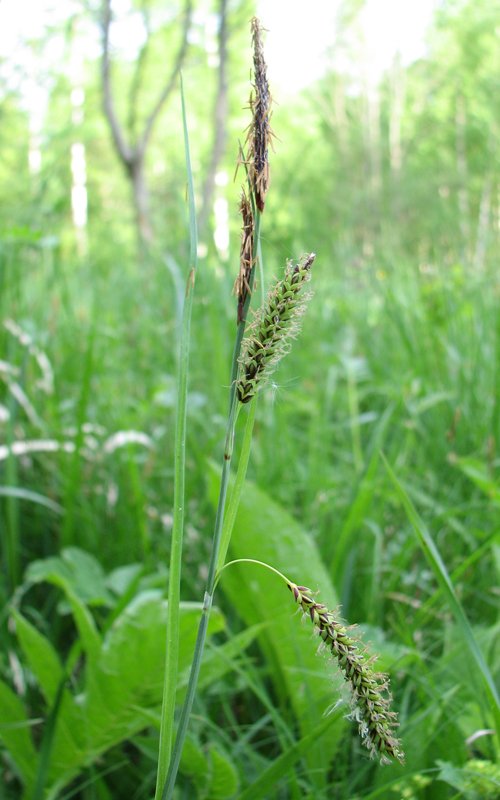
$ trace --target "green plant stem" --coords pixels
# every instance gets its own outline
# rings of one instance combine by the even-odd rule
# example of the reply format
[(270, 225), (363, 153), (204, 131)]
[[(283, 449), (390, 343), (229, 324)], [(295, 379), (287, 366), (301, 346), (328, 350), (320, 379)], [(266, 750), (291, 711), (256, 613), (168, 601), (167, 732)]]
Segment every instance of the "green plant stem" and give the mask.
[(181, 82), (181, 96), (186, 164), (188, 180), (188, 198), (190, 239), (189, 272), (187, 280), (183, 312), (178, 371), (178, 400), (176, 422), (174, 466), (174, 504), (169, 576), (166, 634), (166, 653), (160, 731), (159, 751), (155, 800), (159, 800), (166, 778), (172, 752), (177, 687), (180, 626), (180, 592), (184, 519), (185, 489), (185, 460), (190, 331), (197, 260), (197, 237), (195, 203), (184, 95)]
[(267, 563), (257, 559), (249, 558), (239, 558), (226, 563), (217, 573), (215, 585), (217, 586), (218, 583), (224, 570), (231, 566), (244, 563), (253, 564), (260, 566), (277, 575), (287, 585), (291, 582), (286, 576), (274, 567)]
[[(221, 543), (217, 565), (218, 572), (222, 569), (226, 558), (239, 504), (240, 499), (246, 476), (250, 455), (253, 431), (255, 421), (257, 402), (256, 396), (250, 406), (246, 422), (242, 446), (238, 463), (238, 468), (233, 487), (229, 496), (228, 506), (224, 523)], [(257, 262), (259, 270), (261, 302), (265, 302), (265, 292), (260, 235), (260, 214), (257, 210), (255, 234), (256, 238)], [(239, 344), (241, 348), (241, 338)], [(237, 379), (235, 375), (233, 380)]]
[(247, 416), (243, 440), (239, 459), (237, 472), (233, 486), (229, 498), (223, 528), (219, 553), (217, 564), (217, 571), (220, 572), (225, 562), (231, 536), (235, 521), (240, 499), (244, 484), (249, 460), (257, 405), (255, 397), (250, 404), (249, 412)]

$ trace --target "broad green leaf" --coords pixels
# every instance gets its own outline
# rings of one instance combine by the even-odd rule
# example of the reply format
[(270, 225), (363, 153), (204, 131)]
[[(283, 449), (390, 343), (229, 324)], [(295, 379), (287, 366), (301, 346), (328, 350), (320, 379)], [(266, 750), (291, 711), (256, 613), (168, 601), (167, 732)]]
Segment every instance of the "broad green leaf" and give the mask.
[(55, 572), (66, 582), (70, 584), (75, 595), (86, 605), (98, 605), (113, 606), (114, 600), (107, 585), (108, 579), (99, 561), (91, 554), (77, 547), (64, 548), (59, 556), (33, 562), (27, 572), (28, 579), (40, 581), (44, 579), (49, 581)]
[(438, 778), (459, 791), (461, 797), (471, 800), (496, 800), (500, 795), (500, 765), (480, 759), (467, 761), (464, 767), (460, 767), (448, 762), (440, 761), (436, 762), (440, 770)]
[(63, 670), (59, 658), (50, 641), (37, 630), (20, 612), (14, 609), (11, 615), (15, 622), (16, 628), (16, 634), (24, 654), (48, 704), (52, 703), (57, 692), (58, 686), (63, 674)]
[(79, 596), (73, 585), (74, 571), (68, 563), (59, 557), (53, 557), (47, 559), (35, 561), (29, 566), (26, 572), (26, 582), (31, 583), (47, 582), (62, 589), (70, 605), (80, 637), (82, 646), (88, 658), (95, 658), (100, 650), (101, 640), (92, 616), (85, 604)]
[(114, 600), (107, 586), (107, 578), (103, 568), (98, 560), (91, 554), (77, 547), (69, 547), (62, 550), (61, 555), (62, 560), (68, 567), (72, 576), (72, 585), (77, 596), (87, 605), (102, 605), (109, 606), (113, 605)]
[[(166, 603), (159, 591), (148, 591), (140, 594), (126, 607), (107, 632), (97, 658), (87, 663), (84, 690), (79, 699), (82, 721), (75, 732), (71, 751), (68, 746), (68, 723), (76, 724), (64, 706), (61, 711), (55, 736), (49, 771), (50, 798), (55, 798), (58, 792), (86, 766), (90, 765), (105, 751), (151, 724), (151, 711), (158, 712), (161, 703), (165, 652)], [(185, 603), (181, 605), (181, 630), (179, 662), (182, 669), (186, 668), (191, 660), (201, 608), (201, 604)], [(225, 628), (221, 612), (214, 608), (208, 631), (212, 634)]]
[(206, 757), (201, 748), (192, 738), (188, 736), (185, 741), (181, 758), (180, 767), (181, 772), (192, 780), (197, 789), (198, 796), (203, 796), (203, 790), (206, 788), (209, 776), (209, 765)]
[(238, 774), (229, 757), (215, 744), (210, 750), (211, 774), (211, 778), (208, 796), (211, 800), (226, 800), (235, 796), (238, 789), (239, 781)]
[(130, 586), (140, 575), (143, 568), (141, 564), (134, 563), (120, 567), (119, 567), (110, 572), (106, 577), (106, 587), (110, 589), (115, 595), (122, 596), (128, 590)]
[(8, 751), (14, 767), (24, 784), (28, 786), (32, 784), (35, 775), (36, 761), (37, 756), (30, 735), (30, 722), (27, 717), (24, 704), (8, 685), (0, 680), (0, 740)]
[[(328, 659), (318, 654), (318, 643), (307, 620), (302, 623), (291, 594), (281, 580), (264, 568), (250, 564), (237, 564), (224, 571), (219, 586), (229, 598), (237, 612), (248, 625), (267, 622), (259, 639), (268, 663), (283, 709), (293, 709), (303, 735), (315, 729), (324, 712), (339, 698), (331, 681), (337, 672)], [(298, 583), (320, 591), (320, 600), (333, 609), (337, 604), (337, 597), (315, 542), (287, 512), (253, 484), (247, 481), (244, 488), (229, 549), (231, 559), (254, 558), (270, 564)], [(339, 719), (333, 724), (317, 746), (308, 751), (308, 762), (312, 773), (319, 777), (335, 750), (345, 723)], [(215, 501), (218, 474), (213, 469), (214, 482), (212, 497)]]

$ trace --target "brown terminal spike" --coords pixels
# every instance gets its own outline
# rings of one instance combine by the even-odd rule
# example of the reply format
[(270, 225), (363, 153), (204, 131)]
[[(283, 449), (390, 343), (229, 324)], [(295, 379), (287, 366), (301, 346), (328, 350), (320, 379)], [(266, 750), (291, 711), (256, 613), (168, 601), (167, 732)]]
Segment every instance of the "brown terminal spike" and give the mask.
[(247, 138), (248, 148), (248, 166), (249, 178), (253, 191), (256, 205), (260, 212), (264, 211), (265, 200), (269, 186), (269, 169), (268, 154), (270, 139), (272, 134), (270, 126), (271, 108), (272, 103), (267, 76), (267, 69), (264, 57), (262, 38), (262, 27), (258, 18), (254, 17), (251, 22), (251, 27), (253, 47), (254, 77), (254, 89), (250, 98), (250, 106), (252, 113), (252, 121), (250, 125)]

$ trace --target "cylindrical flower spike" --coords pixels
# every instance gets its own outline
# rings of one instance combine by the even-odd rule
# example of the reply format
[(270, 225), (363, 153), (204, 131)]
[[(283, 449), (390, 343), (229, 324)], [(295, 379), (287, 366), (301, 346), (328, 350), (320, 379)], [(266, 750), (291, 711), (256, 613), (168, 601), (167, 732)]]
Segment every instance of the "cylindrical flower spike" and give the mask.
[(249, 129), (247, 141), (249, 145), (248, 160), (249, 179), (252, 186), (257, 207), (262, 213), (265, 203), (265, 199), (269, 185), (269, 171), (268, 152), (271, 133), (270, 123), (271, 109), (271, 98), (267, 76), (267, 69), (264, 57), (262, 38), (262, 27), (260, 22), (255, 16), (251, 22), (251, 26), (254, 55), (254, 92), (250, 99), (250, 107), (252, 111), (252, 122)]
[(391, 696), (387, 693), (388, 679), (386, 675), (373, 671), (372, 661), (356, 640), (350, 636), (346, 627), (336, 618), (336, 614), (314, 600), (312, 591), (307, 587), (286, 582), (296, 602), (310, 618), (318, 633), (336, 660), (350, 689), (351, 695), (352, 717), (358, 724), (358, 729), (363, 742), (373, 756), (378, 756), (382, 763), (390, 763), (391, 757), (403, 764), (404, 756), (400, 741), (394, 736), (394, 729), (397, 725), (396, 714), (390, 710)]
[(243, 403), (249, 402), (264, 383), (277, 363), (287, 351), (290, 342), (297, 331), (299, 318), (310, 295), (304, 294), (302, 290), (310, 278), (310, 269), (316, 255), (312, 253), (302, 258), (296, 266), (289, 262), (283, 279), (277, 283), (270, 293), (265, 304), (257, 313), (253, 322), (249, 327), (247, 338), (243, 341), (240, 363), (240, 373), (236, 387), (238, 399)]

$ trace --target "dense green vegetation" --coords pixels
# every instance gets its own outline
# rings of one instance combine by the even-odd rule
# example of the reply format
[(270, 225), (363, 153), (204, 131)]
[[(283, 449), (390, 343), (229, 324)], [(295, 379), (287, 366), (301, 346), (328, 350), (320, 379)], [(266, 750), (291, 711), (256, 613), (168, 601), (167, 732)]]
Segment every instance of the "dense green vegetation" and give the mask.
[[(496, 798), (500, 791), (498, 714), (490, 686), (499, 673), (498, 596), (500, 477), (500, 285), (498, 258), (500, 239), (500, 5), (490, 0), (448, 0), (435, 15), (427, 56), (405, 68), (398, 61), (369, 91), (351, 70), (333, 69), (301, 95), (274, 108), (275, 153), (271, 155), (271, 186), (261, 226), (265, 282), (282, 273), (286, 260), (314, 250), (313, 297), (292, 351), (258, 399), (251, 459), (228, 556), (263, 560), (319, 593), (319, 599), (357, 625), (390, 679), (406, 764), (380, 767), (361, 746), (346, 703), (324, 716), (344, 695), (335, 667), (297, 616), (292, 597), (274, 575), (249, 563), (228, 568), (221, 577), (177, 791), (177, 798), (356, 798)], [(0, 798), (109, 800), (152, 798), (156, 779), (173, 494), (178, 344), (189, 248), (184, 151), (179, 95), (176, 87), (157, 120), (145, 159), (153, 231), (149, 242), (138, 241), (130, 181), (117, 156), (101, 105), (99, 59), (91, 47), (85, 58), (83, 115), (75, 117), (67, 68), (48, 68), (49, 103), (43, 130), (40, 170), (29, 169), (30, 116), (5, 63), (0, 66), (0, 532), (2, 567), (0, 582)], [(183, 698), (205, 583), (223, 448), (236, 314), (233, 284), (239, 265), (239, 181), (231, 181), (248, 117), (249, 21), (254, 5), (244, 1), (228, 4), (226, 142), (218, 169), (230, 178), (214, 186), (215, 198), (229, 203), (230, 252), (215, 248), (213, 214), (202, 227), (191, 331), (186, 457), (186, 516), (182, 584), (179, 706)], [(226, 4), (199, 3), (183, 68), (195, 186), (200, 210), (214, 143), (213, 115), (218, 72), (204, 20)], [(135, 131), (140, 130), (164, 77), (159, 65), (168, 53), (168, 69), (178, 46), (180, 3), (136, 3), (151, 12), (151, 48), (140, 84), (134, 84), (135, 55), (112, 54), (117, 111), (126, 120), (128, 101), (136, 99)], [(71, 213), (70, 147), (77, 141), (85, 145), (89, 210), (87, 227), (75, 233)], [(97, 26), (97, 12), (84, 5), (75, 24), (49, 35), (66, 38), (68, 50)], [(335, 48), (348, 56), (356, 27), (356, 3), (347, 3)], [(235, 459), (237, 465), (248, 407), (238, 418)], [(44, 53), (50, 40), (32, 45)]]

